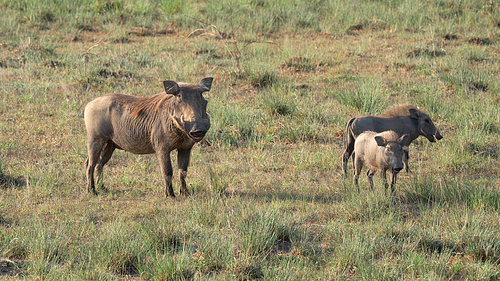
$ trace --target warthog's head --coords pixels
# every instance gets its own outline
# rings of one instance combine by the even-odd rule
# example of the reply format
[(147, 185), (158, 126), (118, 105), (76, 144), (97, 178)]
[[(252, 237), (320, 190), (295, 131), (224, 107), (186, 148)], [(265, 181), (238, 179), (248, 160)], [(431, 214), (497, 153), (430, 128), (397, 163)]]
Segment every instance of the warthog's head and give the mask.
[(207, 102), (203, 96), (203, 92), (210, 91), (213, 79), (214, 78), (209, 77), (207, 78), (203, 78), (198, 84), (180, 83), (178, 84), (173, 81), (163, 81), (166, 93), (174, 95), (176, 99), (174, 103), (173, 116), (171, 116), (176, 126), (187, 134), (189, 138), (195, 142), (201, 141), (210, 127), (210, 116), (207, 112)]
[(409, 150), (407, 144), (410, 138), (408, 134), (405, 134), (395, 141), (391, 140), (388, 140), (379, 134), (375, 136), (375, 140), (378, 146), (384, 147), (383, 156), (386, 163), (392, 168), (392, 172), (395, 174), (399, 173), (404, 167), (403, 162), (403, 155), (405, 150)]
[(419, 133), (427, 138), (430, 142), (434, 142), (443, 138), (442, 136), (428, 115), (424, 113), (418, 111), (417, 109), (411, 108), (410, 110), (409, 108), (410, 116), (410, 117), (418, 122)]

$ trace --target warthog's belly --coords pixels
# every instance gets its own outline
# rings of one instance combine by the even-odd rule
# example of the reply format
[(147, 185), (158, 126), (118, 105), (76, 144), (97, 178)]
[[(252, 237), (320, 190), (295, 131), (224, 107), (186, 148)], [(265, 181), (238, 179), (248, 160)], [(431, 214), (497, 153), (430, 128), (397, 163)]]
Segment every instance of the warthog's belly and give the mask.
[(140, 140), (141, 139), (128, 138), (125, 140), (118, 137), (118, 138), (114, 137), (116, 138), (112, 139), (116, 147), (117, 148), (135, 154), (150, 154), (155, 153), (155, 151), (152, 146), (150, 141), (146, 139)]

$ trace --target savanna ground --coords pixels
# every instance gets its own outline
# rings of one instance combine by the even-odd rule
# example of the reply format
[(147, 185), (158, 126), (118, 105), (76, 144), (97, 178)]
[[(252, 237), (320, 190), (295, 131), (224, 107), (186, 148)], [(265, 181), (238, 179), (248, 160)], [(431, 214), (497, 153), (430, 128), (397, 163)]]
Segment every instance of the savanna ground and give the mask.
[[(0, 0), (0, 279), (51, 280), (243, 280), (254, 279), (277, 280), (500, 280), (500, 74), (500, 4), (495, 1), (463, 0), (414, 1), (406, 0), (345, 1), (325, 0), (232, 0), (214, 1), (148, 0), (142, 1), (120, 0), (71, 1), (67, 0)], [(187, 181), (192, 197), (164, 198), (164, 188), (156, 158), (117, 151), (104, 171), (104, 188), (94, 197), (85, 190), (86, 135), (83, 120), (83, 106), (93, 98), (113, 91), (146, 97), (162, 91), (162, 80), (197, 82), (208, 75), (215, 78), (212, 90), (206, 94), (213, 124), (203, 143), (194, 146)], [(425, 108), (445, 138), (433, 145), (421, 137), (410, 146), (410, 173), (400, 173), (397, 190), (391, 197), (385, 194), (380, 178), (375, 179), (375, 190), (369, 190), (366, 177), (361, 177), (359, 194), (353, 186), (352, 166), (346, 179), (341, 172), (345, 122), (360, 114), (378, 114), (394, 104), (409, 103)], [(178, 192), (177, 173), (173, 188)]]

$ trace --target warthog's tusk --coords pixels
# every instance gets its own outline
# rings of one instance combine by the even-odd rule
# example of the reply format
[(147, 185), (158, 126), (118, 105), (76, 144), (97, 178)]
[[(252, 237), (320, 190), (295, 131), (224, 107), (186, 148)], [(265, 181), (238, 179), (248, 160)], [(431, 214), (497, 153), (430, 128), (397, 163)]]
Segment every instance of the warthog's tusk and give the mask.
[(182, 125), (177, 121), (176, 117), (172, 115), (171, 117), (175, 125), (179, 129), (185, 133), (189, 138), (195, 142), (197, 142), (198, 141), (194, 140), (192, 136), (186, 130), (183, 125), (184, 123), (183, 119), (183, 115), (182, 114), (180, 118)]
[(207, 112), (205, 113), (207, 114), (209, 121), (211, 118), (211, 117), (209, 113)]

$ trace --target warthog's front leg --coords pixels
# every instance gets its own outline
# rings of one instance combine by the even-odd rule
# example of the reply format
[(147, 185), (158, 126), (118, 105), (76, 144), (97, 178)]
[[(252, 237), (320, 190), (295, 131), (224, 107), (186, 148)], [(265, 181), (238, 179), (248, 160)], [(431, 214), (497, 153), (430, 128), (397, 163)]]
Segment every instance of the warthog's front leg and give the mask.
[(388, 185), (387, 179), (386, 176), (386, 171), (387, 171), (386, 169), (382, 169), (381, 174), (381, 179), (383, 180), (386, 191), (387, 190), (389, 186)]
[(188, 149), (184, 150), (178, 149), (178, 164), (180, 183), (180, 193), (185, 196), (189, 196), (190, 194), (187, 188), (185, 179), (187, 175), (187, 171), (190, 159), (190, 157), (191, 149)]
[(393, 172), (392, 173), (391, 188), (391, 193), (394, 193), (395, 189), (395, 187), (397, 179), (397, 174)]
[(160, 167), (161, 172), (165, 182), (165, 196), (175, 197), (175, 195), (172, 186), (172, 179), (173, 173), (170, 156), (170, 151), (164, 150), (159, 150), (161, 151), (157, 151), (157, 156)]

